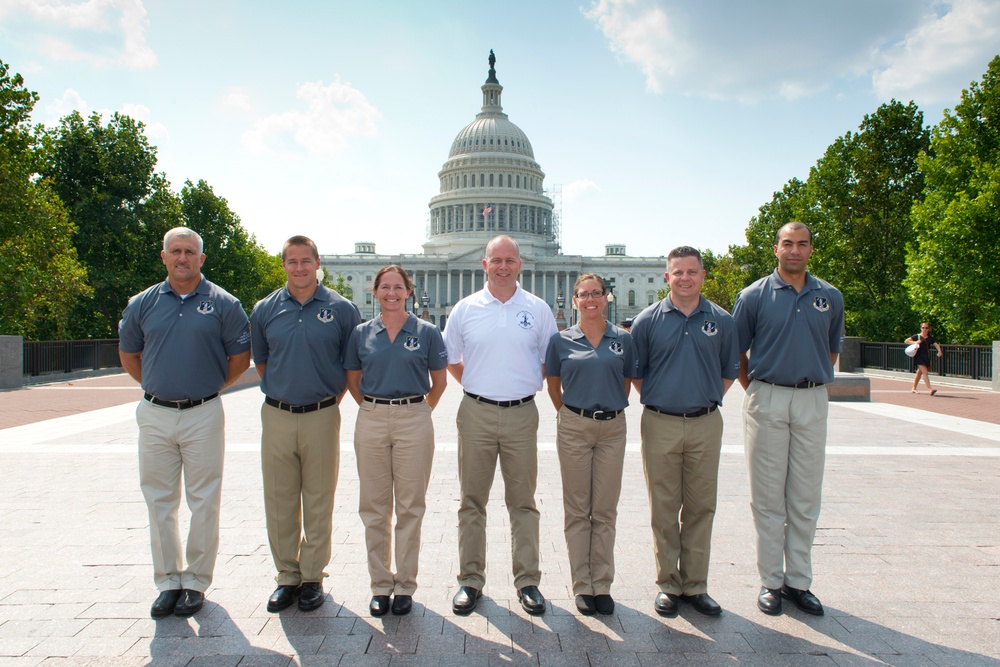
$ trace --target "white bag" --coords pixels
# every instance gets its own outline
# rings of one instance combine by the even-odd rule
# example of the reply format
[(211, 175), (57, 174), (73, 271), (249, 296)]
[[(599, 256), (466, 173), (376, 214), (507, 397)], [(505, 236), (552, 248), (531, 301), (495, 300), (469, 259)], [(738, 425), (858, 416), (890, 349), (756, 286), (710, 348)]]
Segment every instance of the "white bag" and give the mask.
[(911, 358), (915, 356), (919, 348), (919, 343), (914, 343), (906, 347), (904, 351), (907, 356)]

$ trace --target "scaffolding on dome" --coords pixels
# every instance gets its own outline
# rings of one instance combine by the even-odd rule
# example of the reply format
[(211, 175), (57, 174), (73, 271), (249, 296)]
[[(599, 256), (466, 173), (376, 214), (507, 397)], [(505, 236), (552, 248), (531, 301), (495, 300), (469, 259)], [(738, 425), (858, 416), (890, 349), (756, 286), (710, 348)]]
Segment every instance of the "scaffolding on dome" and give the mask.
[(562, 185), (553, 185), (549, 190), (543, 191), (543, 194), (549, 198), (553, 203), (552, 219), (551, 223), (552, 237), (556, 244), (556, 254), (561, 254), (561, 228), (562, 206)]

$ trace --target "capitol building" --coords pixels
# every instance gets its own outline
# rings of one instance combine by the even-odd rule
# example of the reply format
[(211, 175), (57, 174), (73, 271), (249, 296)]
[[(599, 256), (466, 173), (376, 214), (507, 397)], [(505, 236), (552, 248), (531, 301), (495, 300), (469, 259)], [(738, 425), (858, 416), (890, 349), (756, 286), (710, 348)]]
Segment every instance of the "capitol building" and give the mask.
[(440, 190), (429, 202), (428, 238), (419, 254), (378, 255), (374, 243), (356, 242), (354, 254), (321, 255), (321, 264), (334, 283), (340, 275), (353, 291), (352, 298), (365, 320), (376, 316), (378, 305), (372, 294), (374, 274), (385, 265), (395, 263), (406, 269), (415, 284), (412, 311), (444, 328), (451, 307), (464, 297), (483, 288), (485, 277), (482, 264), (488, 240), (501, 233), (517, 239), (523, 264), (519, 280), (522, 287), (550, 304), (560, 329), (574, 323), (571, 297), (577, 276), (588, 272), (600, 275), (613, 293), (607, 318), (619, 323), (630, 319), (656, 300), (657, 291), (665, 287), (665, 257), (629, 257), (623, 244), (606, 244), (604, 256), (563, 255), (560, 251), (560, 190), (545, 190), (544, 175), (525, 132), (509, 120), (501, 105), (502, 87), (497, 78), (492, 50), (487, 80), (482, 86), (482, 108), (473, 121), (458, 132), (439, 174)]

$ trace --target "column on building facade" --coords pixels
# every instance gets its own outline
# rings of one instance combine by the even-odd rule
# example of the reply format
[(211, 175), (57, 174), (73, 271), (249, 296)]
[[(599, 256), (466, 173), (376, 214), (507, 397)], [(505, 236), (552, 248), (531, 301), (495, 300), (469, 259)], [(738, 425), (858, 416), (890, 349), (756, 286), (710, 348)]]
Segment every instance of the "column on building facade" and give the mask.
[(450, 305), (455, 304), (452, 300), (452, 272), (449, 264), (447, 271), (447, 286), (446, 297), (445, 302)]

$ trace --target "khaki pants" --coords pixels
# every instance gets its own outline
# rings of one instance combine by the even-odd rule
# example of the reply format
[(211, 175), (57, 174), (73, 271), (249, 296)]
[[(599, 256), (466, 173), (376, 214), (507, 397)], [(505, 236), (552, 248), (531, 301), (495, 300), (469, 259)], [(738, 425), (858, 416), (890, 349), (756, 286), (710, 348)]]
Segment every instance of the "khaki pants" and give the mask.
[[(425, 498), (432, 468), (434, 448), (434, 433), (430, 407), (427, 402), (403, 405), (380, 405), (364, 400), (359, 407), (354, 440), (360, 486), (359, 511), (365, 530), (372, 595), (411, 595), (416, 591), (422, 524), (426, 506)], [(396, 513), (395, 540), (396, 574), (392, 573), (392, 519), (394, 508)]]
[(486, 510), (498, 458), (505, 487), (505, 500), (511, 527), (512, 569), (516, 588), (539, 584), (539, 515), (534, 498), (537, 474), (537, 438), (538, 412), (534, 401), (514, 407), (504, 408), (485, 404), (465, 396), (461, 402), (457, 417), (459, 470), (461, 501), (458, 517), (459, 560), (458, 585), (482, 589), (485, 584), (486, 562)]
[(626, 420), (624, 414), (612, 420), (600, 421), (586, 418), (563, 407), (557, 414), (557, 445), (563, 489), (564, 532), (568, 550), (574, 595), (608, 595), (615, 575), (614, 554), (618, 500), (620, 496), (626, 441)]
[[(182, 588), (205, 592), (211, 584), (219, 546), (219, 526), (224, 453), (224, 413), (221, 399), (215, 399), (196, 407), (182, 410), (154, 405), (146, 400), (139, 401), (137, 411), (140, 486), (148, 508), (155, 584), (160, 591)], [(182, 547), (178, 519), (182, 474), (186, 499), (191, 515), (186, 552), (187, 568), (183, 566)]]
[(649, 498), (657, 574), (657, 586), (662, 593), (694, 595), (706, 592), (710, 560), (712, 531), (716, 507), (723, 420), (719, 410), (697, 418), (689, 419), (664, 415), (645, 408), (641, 420), (641, 432), (643, 463)]
[(308, 413), (296, 414), (264, 404), (261, 408), (262, 436), (261, 456), (267, 533), (273, 561), (277, 570), (276, 581), (278, 585), (298, 585), (303, 582), (321, 582), (328, 574), (323, 570), (329, 563), (331, 555), (332, 516), (339, 471), (339, 448), (340, 412), (338, 404)]
[(824, 471), (828, 408), (827, 389), (822, 386), (809, 389), (785, 388), (753, 380), (747, 391), (743, 404), (745, 444), (750, 486), (751, 506), (757, 537), (757, 563), (762, 586), (779, 589), (783, 584), (800, 589), (809, 589), (813, 579), (811, 553), (821, 506), (821, 490)]

